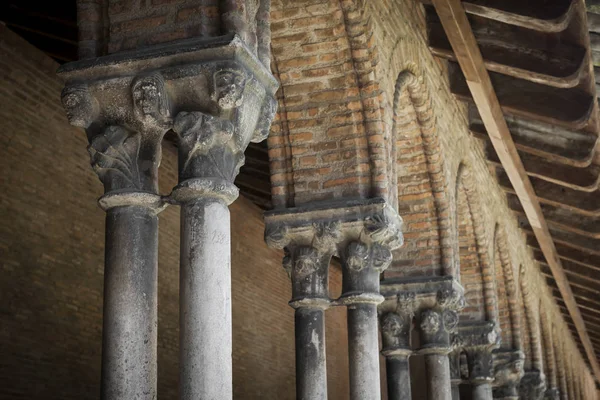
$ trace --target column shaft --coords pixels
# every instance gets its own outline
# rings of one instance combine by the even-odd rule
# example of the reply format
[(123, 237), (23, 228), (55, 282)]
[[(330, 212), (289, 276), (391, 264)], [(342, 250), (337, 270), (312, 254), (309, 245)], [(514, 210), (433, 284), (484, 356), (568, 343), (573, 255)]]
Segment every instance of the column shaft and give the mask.
[(411, 387), (409, 363), (409, 355), (400, 355), (398, 356), (390, 356), (386, 357), (386, 369), (388, 393), (388, 400), (410, 400), (412, 395), (411, 392)]
[(493, 399), (492, 388), (490, 384), (488, 383), (484, 383), (480, 384), (475, 384), (472, 386), (472, 390), (473, 400), (491, 400)]
[(180, 291), (180, 398), (184, 400), (232, 400), (232, 338), (230, 217), (227, 205), (218, 199), (202, 198), (182, 204), (181, 217), (181, 256)]
[(429, 354), (424, 356), (425, 360), (427, 373), (428, 397), (429, 400), (452, 400), (452, 394), (450, 378), (450, 370), (448, 356), (445, 354)]
[(324, 310), (316, 309), (298, 308), (295, 313), (296, 382), (296, 398), (299, 400), (327, 400), (327, 395), (326, 346), (325, 341)]
[(156, 399), (157, 375), (157, 272), (158, 218), (155, 212), (149, 208), (133, 206), (111, 208), (107, 211), (106, 222), (106, 250), (104, 278), (104, 305), (101, 398), (105, 400), (120, 400), (129, 399), (152, 400)]
[(452, 396), (452, 400), (460, 400), (460, 391), (459, 384), (452, 384), (451, 389)]
[(379, 349), (378, 331), (377, 308), (376, 304), (361, 304), (350, 305), (347, 312), (350, 367), (350, 398), (353, 400), (380, 400)]

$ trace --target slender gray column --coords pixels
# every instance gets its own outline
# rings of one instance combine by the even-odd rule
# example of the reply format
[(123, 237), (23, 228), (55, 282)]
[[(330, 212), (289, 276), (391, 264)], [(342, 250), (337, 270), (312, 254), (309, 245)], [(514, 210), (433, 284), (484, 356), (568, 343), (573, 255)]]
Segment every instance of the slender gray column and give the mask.
[(448, 356), (442, 353), (443, 354), (429, 354), (424, 356), (425, 360), (427, 375), (428, 399), (431, 400), (452, 400), (452, 392), (450, 382), (450, 372)]
[(429, 400), (452, 400), (450, 363), (448, 355), (451, 351), (450, 338), (450, 333), (454, 331), (458, 323), (458, 315), (456, 309), (462, 308), (462, 293), (455, 290), (438, 291), (436, 308), (422, 310), (419, 315), (419, 324), (422, 346), (419, 352), (424, 355), (426, 365), (428, 392)]
[(155, 209), (131, 205), (111, 208), (107, 210), (106, 223), (106, 254), (104, 278), (104, 310), (101, 398), (105, 400), (140, 399), (155, 399), (157, 383), (157, 265), (158, 219)]
[(327, 400), (326, 347), (325, 334), (324, 311), (329, 307), (330, 303), (328, 296), (328, 271), (333, 249), (326, 238), (333, 232), (327, 227), (321, 227), (319, 235), (320, 242), (309, 245), (295, 243), (287, 245), (284, 266), (292, 279), (292, 299), (289, 304), (295, 309), (296, 390), (296, 399), (301, 400)]
[(410, 399), (412, 395), (411, 388), (409, 358), (412, 353), (410, 342), (410, 333), (412, 325), (412, 308), (408, 303), (414, 303), (414, 295), (410, 301), (403, 301), (399, 300), (399, 310), (383, 314), (381, 320), (383, 348), (381, 353), (386, 357), (386, 372), (388, 395), (388, 400), (397, 400)]
[(412, 395), (411, 388), (409, 364), (409, 355), (399, 355), (397, 356), (391, 356), (386, 358), (387, 383), (388, 391), (388, 399), (393, 400), (397, 400), (410, 399)]
[(459, 386), (461, 382), (460, 359), (460, 349), (457, 349), (449, 354), (449, 361), (451, 378), (451, 382), (452, 400), (460, 400), (460, 390)]
[(181, 259), (180, 282), (180, 395), (182, 399), (232, 399), (232, 348), (230, 219), (227, 204), (221, 199), (208, 197), (183, 203), (181, 214)]
[(490, 384), (488, 383), (482, 383), (478, 384), (473, 384), (472, 389), (473, 400), (491, 400), (493, 399), (492, 394), (492, 388)]
[(377, 314), (377, 305), (383, 301), (383, 297), (379, 293), (379, 274), (391, 263), (392, 257), (390, 249), (378, 243), (367, 244), (361, 241), (351, 241), (341, 250), (343, 270), (343, 292), (340, 303), (348, 306), (347, 318), (348, 324), (350, 382), (350, 399), (355, 400), (377, 400), (381, 399), (380, 386), (379, 357)]
[(379, 343), (378, 345), (377, 318), (377, 306), (374, 304), (357, 304), (348, 307), (347, 315), (350, 364), (350, 389), (351, 399), (380, 399)]
[(295, 337), (296, 359), (296, 399), (311, 400), (327, 399), (327, 381), (325, 336), (324, 311), (319, 309), (298, 308), (295, 313)]

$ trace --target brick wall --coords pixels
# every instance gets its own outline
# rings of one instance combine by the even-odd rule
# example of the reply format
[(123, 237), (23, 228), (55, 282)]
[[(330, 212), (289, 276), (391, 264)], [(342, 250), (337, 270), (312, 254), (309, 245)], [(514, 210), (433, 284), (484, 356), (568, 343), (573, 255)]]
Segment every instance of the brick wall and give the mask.
[[(62, 83), (55, 75), (56, 63), (0, 25), (0, 117), (4, 124), (0, 137), (0, 167), (3, 171), (0, 198), (0, 212), (4, 219), (0, 227), (0, 355), (0, 399), (96, 399), (99, 395), (103, 275), (104, 214), (95, 203), (102, 190), (101, 184), (90, 168), (84, 133), (68, 125), (59, 100)], [(281, 253), (267, 248), (262, 239), (264, 227), (261, 212), (242, 197), (231, 206), (232, 230), (232, 247), (234, 395), (236, 399), (294, 399), (294, 357), (293, 310), (286, 304), (291, 295), (289, 279), (281, 266)], [(159, 281), (159, 398), (177, 399), (179, 221), (178, 207), (170, 207), (160, 216)], [(330, 399), (348, 399), (347, 339), (345, 309), (337, 308), (327, 312), (328, 371)], [(174, 147), (166, 142), (160, 172), (162, 193), (168, 193), (177, 180)], [(331, 272), (331, 291), (341, 291), (341, 275), (338, 267)]]

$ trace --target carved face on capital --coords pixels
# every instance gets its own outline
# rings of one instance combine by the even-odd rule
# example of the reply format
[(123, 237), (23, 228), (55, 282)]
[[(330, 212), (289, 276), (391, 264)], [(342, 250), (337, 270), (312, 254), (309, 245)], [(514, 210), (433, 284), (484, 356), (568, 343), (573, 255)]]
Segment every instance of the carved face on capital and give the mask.
[(87, 85), (72, 85), (64, 88), (61, 97), (62, 103), (67, 115), (70, 124), (76, 126), (83, 128), (87, 128), (93, 121), (96, 117), (98, 110), (98, 105), (96, 100), (89, 91)]
[(163, 121), (169, 118), (170, 114), (169, 105), (169, 100), (165, 88), (164, 80), (160, 74), (156, 73), (136, 78), (132, 84), (132, 96), (134, 109), (137, 115), (143, 119), (150, 117), (158, 121)]
[(222, 109), (231, 109), (241, 106), (246, 79), (243, 73), (240, 71), (232, 69), (224, 69), (214, 73), (214, 87), (213, 100), (217, 102), (218, 106)]

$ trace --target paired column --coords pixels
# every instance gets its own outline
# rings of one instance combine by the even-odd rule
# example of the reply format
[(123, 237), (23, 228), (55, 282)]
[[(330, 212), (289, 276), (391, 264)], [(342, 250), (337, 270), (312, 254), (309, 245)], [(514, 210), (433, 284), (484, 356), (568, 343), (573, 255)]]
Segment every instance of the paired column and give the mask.
[(383, 345), (382, 353), (386, 359), (386, 371), (388, 395), (388, 399), (393, 400), (397, 400), (412, 399), (409, 362), (409, 358), (412, 353), (410, 333), (412, 328), (413, 309), (409, 304), (413, 304), (414, 296), (412, 296), (412, 301), (409, 300), (404, 302), (400, 300), (398, 310), (387, 312), (381, 316), (381, 326)]
[[(379, 292), (379, 274), (392, 262), (391, 250), (401, 245), (402, 240), (400, 230), (401, 220), (395, 211), (382, 199), (342, 201), (328, 203), (325, 207), (321, 204), (308, 205), (296, 208), (272, 211), (265, 214), (266, 226), (265, 238), (269, 247), (284, 248), (286, 252), (284, 263), (292, 279), (293, 298), (290, 303), (296, 310), (296, 349), (297, 399), (327, 399), (324, 332), (323, 312), (329, 305), (348, 306), (348, 331), (350, 375), (350, 398), (358, 400), (380, 400), (380, 386), (377, 306), (383, 299)], [(327, 285), (327, 269), (331, 258), (335, 253), (341, 258), (343, 274), (343, 294), (338, 300), (329, 300)]]
[[(105, 287), (102, 375), (102, 398), (106, 400), (141, 399), (156, 400), (157, 362), (157, 275), (158, 215), (166, 202), (181, 205), (180, 335), (180, 398), (187, 400), (207, 399), (228, 400), (232, 398), (231, 272), (230, 226), (228, 205), (237, 197), (238, 191), (233, 182), (244, 160), (244, 151), (250, 141), (260, 141), (265, 138), (276, 109), (275, 92), (278, 84), (269, 71), (236, 36), (231, 35), (214, 39), (192, 39), (118, 56), (114, 55), (67, 64), (59, 72), (67, 82), (63, 95), (63, 103), (72, 124), (87, 129), (93, 166), (106, 187), (100, 204), (107, 212)], [(171, 128), (178, 134), (179, 168), (179, 184), (167, 199), (158, 194), (158, 171), (163, 135)]]

